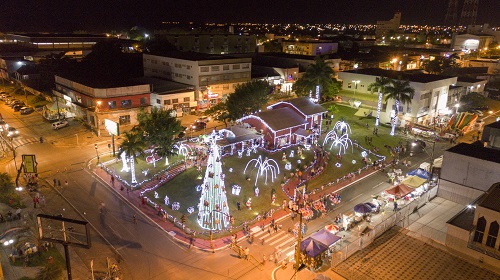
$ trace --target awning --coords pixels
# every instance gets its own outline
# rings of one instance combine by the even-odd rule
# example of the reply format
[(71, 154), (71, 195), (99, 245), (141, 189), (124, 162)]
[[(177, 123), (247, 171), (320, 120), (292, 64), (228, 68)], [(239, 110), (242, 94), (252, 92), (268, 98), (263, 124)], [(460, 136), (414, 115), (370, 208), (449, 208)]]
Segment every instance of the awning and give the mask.
[(402, 183), (412, 188), (417, 188), (424, 184), (427, 180), (419, 177), (417, 176), (409, 176), (403, 180)]

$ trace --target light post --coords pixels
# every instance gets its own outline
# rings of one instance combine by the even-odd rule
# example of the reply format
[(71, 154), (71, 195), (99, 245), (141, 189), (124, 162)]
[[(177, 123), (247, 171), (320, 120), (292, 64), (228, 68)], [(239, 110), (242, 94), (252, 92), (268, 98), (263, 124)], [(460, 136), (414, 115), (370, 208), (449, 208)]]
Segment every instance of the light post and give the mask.
[(98, 162), (99, 163), (100, 162), (100, 158), (98, 152), (98, 147), (96, 143), (94, 146), (95, 149)]
[(101, 105), (102, 101), (100, 100), (99, 99), (96, 103), (95, 116), (96, 118), (95, 122), (96, 121), (97, 136), (101, 137), (100, 136), (100, 121), (98, 116), (99, 112), (99, 106)]
[(300, 256), (300, 247), (302, 239), (302, 214), (298, 209), (297, 205), (295, 204), (293, 208), (291, 210), (295, 213), (299, 215), (299, 225), (297, 237), (297, 244), (295, 250), (295, 263), (294, 268), (295, 272), (294, 275), (296, 279), (297, 275), (297, 274), (300, 269), (302, 264)]
[(360, 80), (352, 80), (352, 81), (354, 84), (354, 95), (353, 95), (355, 99), (355, 95), (358, 83), (360, 83)]
[[(426, 151), (424, 146), (421, 143), (420, 146), (424, 152), (425, 151), (430, 157), (430, 165), (429, 172), (428, 181), (431, 181), (433, 173), (433, 165), (434, 157), (435, 145), (436, 141), (432, 141), (432, 150), (430, 155), (427, 151)], [(416, 142), (414, 142), (413, 141), (412, 146), (416, 146), (420, 144)], [(430, 141), (419, 140), (429, 144)]]

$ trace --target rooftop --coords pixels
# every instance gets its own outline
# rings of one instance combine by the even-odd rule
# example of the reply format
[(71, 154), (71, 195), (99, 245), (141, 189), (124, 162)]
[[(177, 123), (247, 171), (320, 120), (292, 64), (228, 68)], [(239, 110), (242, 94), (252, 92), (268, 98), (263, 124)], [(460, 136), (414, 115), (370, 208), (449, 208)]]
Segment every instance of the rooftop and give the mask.
[(256, 116), (260, 117), (270, 128), (276, 131), (305, 124), (307, 123), (304, 118), (297, 113), (291, 108), (278, 108), (280, 109), (269, 110), (258, 113)]
[(500, 150), (493, 149), (489, 148), (486, 148), (481, 145), (464, 143), (460, 143), (448, 149), (447, 152), (449, 152), (480, 159), (497, 163), (500, 163)]
[(309, 97), (298, 97), (300, 98), (296, 98), (283, 101), (277, 103), (272, 105), (273, 107), (279, 104), (286, 103), (292, 104), (294, 106), (306, 115), (312, 115), (327, 112), (327, 110), (323, 107), (311, 101)]
[[(193, 52), (168, 51), (167, 51), (162, 51), (160, 52), (143, 53), (145, 54), (154, 55), (158, 56), (174, 58), (192, 61), (215, 60), (239, 59), (242, 59), (229, 55), (218, 55), (201, 53)], [(248, 62), (252, 62), (250, 58), (248, 58)]]
[(387, 77), (393, 79), (397, 79), (401, 78), (403, 80), (408, 80), (412, 82), (423, 83), (427, 83), (442, 80), (449, 79), (453, 77), (443, 76), (445, 75), (424, 74), (420, 73), (410, 74), (402, 71), (388, 70), (377, 68), (367, 68), (363, 69), (359, 69), (346, 71), (343, 72), (352, 73), (365, 75), (376, 76), (380, 76)]
[(459, 82), (470, 83), (479, 83), (477, 82), (485, 81), (484, 79), (480, 79), (468, 77), (462, 77), (464, 76), (460, 77), (461, 76), (457, 77), (457, 81)]
[(157, 94), (162, 95), (181, 92), (192, 91), (194, 90), (193, 86), (176, 82), (150, 77), (140, 77), (132, 80), (142, 84), (149, 84), (152, 86), (151, 91)]
[(492, 186), (487, 192), (485, 198), (480, 201), (478, 205), (485, 208), (496, 211), (496, 212), (500, 212), (500, 182), (493, 185)]

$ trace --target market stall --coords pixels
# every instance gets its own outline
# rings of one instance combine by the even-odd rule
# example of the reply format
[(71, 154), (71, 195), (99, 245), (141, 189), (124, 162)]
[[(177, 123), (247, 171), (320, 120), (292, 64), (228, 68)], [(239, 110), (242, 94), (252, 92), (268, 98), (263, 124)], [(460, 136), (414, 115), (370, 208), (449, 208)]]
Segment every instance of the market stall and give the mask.
[(414, 170), (413, 170), (407, 173), (407, 176), (417, 176), (423, 179), (427, 180), (429, 177), (429, 171), (428, 173), (425, 169), (419, 168)]
[(402, 184), (414, 189), (419, 187), (423, 185), (427, 180), (418, 176), (414, 175), (410, 176), (407, 176), (402, 182)]
[(404, 184), (399, 184), (391, 188), (385, 190), (384, 192), (389, 195), (393, 196), (394, 198), (399, 199), (404, 197), (409, 194), (413, 191), (413, 189)]
[(311, 238), (307, 238), (300, 243), (300, 248), (302, 263), (312, 269), (316, 269), (322, 266), (322, 257), (324, 253), (328, 250), (328, 246), (316, 240)]

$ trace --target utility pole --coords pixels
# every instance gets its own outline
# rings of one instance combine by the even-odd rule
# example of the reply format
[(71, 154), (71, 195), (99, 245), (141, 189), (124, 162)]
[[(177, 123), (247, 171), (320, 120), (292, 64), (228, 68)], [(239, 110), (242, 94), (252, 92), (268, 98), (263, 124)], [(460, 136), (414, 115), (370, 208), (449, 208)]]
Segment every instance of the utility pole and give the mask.
[(299, 215), (299, 227), (298, 232), (297, 243), (295, 251), (295, 263), (294, 267), (295, 271), (295, 279), (297, 276), (297, 274), (300, 268), (302, 263), (301, 261), (300, 254), (301, 254), (300, 247), (302, 239), (302, 213), (296, 210), (291, 209)]

